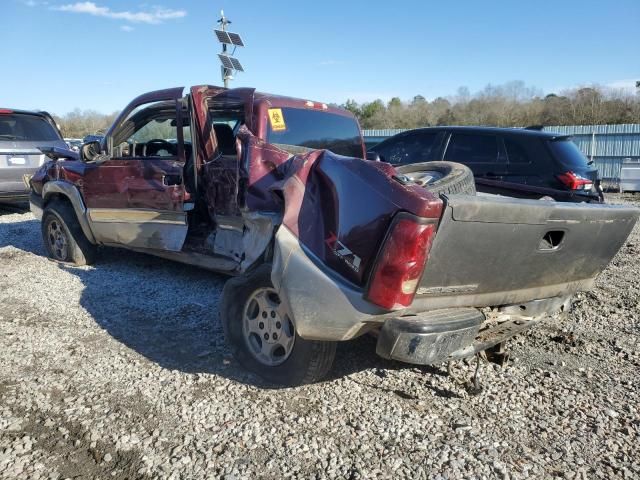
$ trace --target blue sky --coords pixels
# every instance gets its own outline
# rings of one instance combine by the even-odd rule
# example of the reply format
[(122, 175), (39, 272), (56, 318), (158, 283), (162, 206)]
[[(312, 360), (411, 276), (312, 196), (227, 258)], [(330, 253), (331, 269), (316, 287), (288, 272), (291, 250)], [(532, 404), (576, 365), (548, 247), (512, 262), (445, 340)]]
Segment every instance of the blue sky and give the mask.
[(250, 86), (268, 92), (339, 103), (349, 98), (364, 101), (395, 96), (408, 100), (418, 93), (429, 99), (454, 94), (459, 86), (467, 86), (473, 93), (486, 85), (521, 80), (548, 93), (575, 86), (593, 84), (630, 87), (632, 81), (640, 80), (640, 0), (601, 1), (579, 0), (522, 2), (510, 1), (419, 1), (373, 2), (351, 0), (314, 2), (293, 1), (151, 0), (147, 3), (128, 0), (0, 0), (2, 63), (0, 81), (0, 106), (45, 109), (61, 115), (77, 107), (107, 112), (119, 110), (140, 93), (165, 87), (221, 83), (217, 56), (219, 45), (211, 32), (222, 8), (233, 23), (229, 28), (242, 34), (247, 47), (236, 51), (247, 72), (238, 74), (231, 86)]

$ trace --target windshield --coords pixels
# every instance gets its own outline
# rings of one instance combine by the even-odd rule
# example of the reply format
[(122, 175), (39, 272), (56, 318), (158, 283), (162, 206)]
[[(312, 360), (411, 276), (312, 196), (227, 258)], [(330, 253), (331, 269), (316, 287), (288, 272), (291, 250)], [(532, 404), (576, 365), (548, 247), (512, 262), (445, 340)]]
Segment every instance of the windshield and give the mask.
[(0, 115), (0, 141), (55, 141), (60, 139), (58, 134), (50, 123), (44, 118), (38, 115), (13, 113), (11, 114), (4, 114)]
[(269, 113), (269, 129), (266, 141), (273, 144), (303, 147), (310, 149), (327, 149), (336, 154), (353, 157), (362, 158), (363, 154), (360, 132), (356, 120), (350, 117), (322, 111), (292, 108), (270, 108)]
[(589, 161), (577, 146), (577, 145), (567, 138), (568, 139), (553, 140), (549, 142), (554, 158), (564, 166), (571, 170), (589, 170), (593, 168), (589, 165)]

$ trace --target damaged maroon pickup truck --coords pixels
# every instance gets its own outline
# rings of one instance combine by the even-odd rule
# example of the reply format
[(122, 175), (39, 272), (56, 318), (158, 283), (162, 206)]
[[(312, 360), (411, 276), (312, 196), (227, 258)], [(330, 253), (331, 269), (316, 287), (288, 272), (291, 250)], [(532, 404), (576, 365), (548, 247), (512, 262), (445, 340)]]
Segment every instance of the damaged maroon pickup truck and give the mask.
[(639, 217), (634, 208), (477, 196), (469, 169), (451, 162), (423, 163), (423, 171), (402, 176), (389, 164), (367, 160), (358, 123), (348, 112), (315, 102), (259, 93), (252, 89), (228, 89), (198, 85), (184, 94), (182, 87), (140, 95), (120, 115), (101, 143), (84, 144), (80, 160), (69, 154), (49, 152), (52, 159), (31, 178), (31, 209), (42, 221), (43, 240), (51, 258), (82, 265), (93, 262), (99, 245), (125, 247), (234, 276), (224, 285), (220, 313), (227, 343), (240, 363), (271, 382), (293, 385), (320, 380), (330, 369), (337, 343), (371, 332), (378, 332), (377, 354), (413, 364), (430, 364), (468, 357), (496, 345), (550, 315), (569, 308), (572, 294), (589, 288), (623, 244)]

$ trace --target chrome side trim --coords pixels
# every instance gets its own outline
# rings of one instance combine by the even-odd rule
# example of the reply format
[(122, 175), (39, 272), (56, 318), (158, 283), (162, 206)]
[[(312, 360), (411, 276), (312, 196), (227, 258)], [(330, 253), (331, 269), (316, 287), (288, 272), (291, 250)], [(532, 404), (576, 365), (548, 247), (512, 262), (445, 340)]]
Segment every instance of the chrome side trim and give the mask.
[(94, 244), (97, 243), (92, 230), (86, 216), (86, 208), (79, 192), (75, 186), (67, 182), (59, 180), (45, 182), (42, 192), (42, 197), (45, 205), (53, 194), (60, 194), (69, 199), (73, 207), (80, 225), (85, 235), (90, 242)]
[(91, 222), (114, 223), (122, 222), (141, 223), (153, 222), (155, 224), (187, 225), (187, 218), (185, 212), (161, 211), (150, 209), (118, 209), (96, 208), (91, 208), (86, 211)]
[(87, 210), (87, 217), (91, 225), (98, 243), (103, 244), (114, 244), (130, 248), (161, 250), (176, 252), (180, 251), (186, 238), (188, 226), (186, 212), (161, 211), (150, 209), (116, 209), (92, 208)]

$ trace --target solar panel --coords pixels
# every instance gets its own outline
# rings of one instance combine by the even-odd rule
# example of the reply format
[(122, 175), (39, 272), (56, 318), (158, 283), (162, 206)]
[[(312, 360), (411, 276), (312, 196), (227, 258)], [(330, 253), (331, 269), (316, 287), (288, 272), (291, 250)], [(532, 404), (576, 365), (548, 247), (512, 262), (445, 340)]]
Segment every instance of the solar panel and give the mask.
[(221, 62), (224, 67), (229, 69), (233, 69), (235, 68), (232, 62), (232, 57), (226, 56), (228, 55), (218, 54), (218, 56)]
[(239, 34), (216, 29), (214, 31), (218, 39), (221, 43), (233, 45), (238, 46), (245, 46)]
[(235, 58), (233, 57), (229, 57), (230, 60), (233, 65), (233, 68), (237, 71), (244, 71), (242, 66), (239, 61)]
[(219, 41), (219, 42), (227, 44), (232, 44), (232, 42), (230, 38), (229, 39), (229, 34), (225, 31), (215, 29), (214, 31)]
[(239, 34), (230, 32), (227, 32), (232, 44), (238, 46), (244, 46), (244, 44)]

